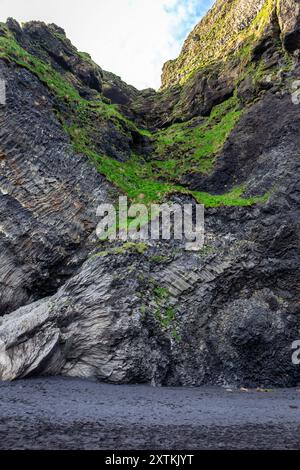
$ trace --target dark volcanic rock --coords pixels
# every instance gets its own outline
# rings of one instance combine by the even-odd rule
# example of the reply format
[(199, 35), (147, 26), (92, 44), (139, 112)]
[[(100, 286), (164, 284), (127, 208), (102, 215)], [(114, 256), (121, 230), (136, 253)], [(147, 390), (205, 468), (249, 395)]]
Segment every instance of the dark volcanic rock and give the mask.
[(299, 0), (287, 0), (279, 2), (278, 9), (278, 13), (279, 23), (281, 27), (284, 45), (288, 51), (292, 52), (300, 48), (300, 4)]
[[(53, 296), (18, 310), (1, 319), (0, 338), (5, 343), (0, 362), (1, 376), (6, 379), (40, 373), (92, 377), (116, 383), (147, 382), (163, 385), (198, 385), (206, 383), (224, 384), (233, 383), (250, 386), (294, 386), (300, 381), (300, 369), (291, 362), (291, 346), (299, 331), (299, 309), (297, 289), (299, 282), (299, 218), (296, 212), (288, 211), (284, 218), (276, 213), (277, 201), (272, 200), (267, 207), (249, 210), (243, 208), (207, 213), (207, 237), (211, 240), (212, 248), (210, 254), (181, 253), (171, 260), (156, 266), (152, 247), (142, 255), (129, 251), (96, 255), (86, 262), (79, 274), (71, 279)], [(163, 327), (157, 316), (158, 309), (163, 313), (167, 305), (173, 305), (176, 311), (176, 319), (170, 328)], [(163, 302), (156, 297), (155, 285), (169, 290), (169, 298)], [(175, 327), (180, 339), (171, 335)]]
[[(266, 94), (257, 102), (250, 107), (242, 117), (227, 141), (211, 175), (199, 174), (190, 175), (186, 177), (186, 182), (192, 188), (221, 194), (225, 188), (231, 188), (237, 185), (247, 183), (248, 190), (254, 194), (262, 194), (282, 185), (286, 186), (287, 180), (291, 185), (291, 178), (297, 180), (299, 172), (300, 140), (299, 128), (300, 124), (300, 109), (292, 102), (290, 89), (276, 94), (270, 92)], [(273, 116), (270, 122), (269, 116)]]
[(174, 454), (181, 449), (208, 450), (249, 449), (299, 449), (299, 427), (300, 410), (298, 406), (299, 392), (295, 389), (272, 390), (267, 393), (250, 389), (248, 394), (238, 390), (229, 391), (219, 387), (184, 388), (150, 387), (146, 385), (111, 385), (73, 378), (52, 377), (48, 378), (33, 378), (12, 383), (0, 383), (0, 449), (67, 450), (117, 450), (174, 449)]
[[(299, 338), (300, 325), (299, 292), (300, 273), (299, 206), (300, 107), (292, 96), (299, 79), (299, 1), (269, 2), (270, 9), (255, 17), (267, 4), (259, 0), (237, 2), (245, 21), (234, 13), (229, 2), (221, 0), (214, 11), (219, 19), (220, 7), (228, 8), (233, 28), (217, 41), (232, 39), (232, 31), (237, 35), (225, 61), (211, 62), (199, 69), (197, 59), (200, 36), (195, 33), (192, 42), (185, 45), (183, 55), (187, 54), (191, 75), (183, 86), (174, 75), (175, 63), (165, 69), (173, 86), (157, 93), (152, 90), (139, 91), (123, 83), (121, 79), (97, 67), (88, 56), (78, 53), (58, 26), (32, 22), (21, 28), (13, 19), (0, 26), (0, 34), (7, 34), (6, 27), (23, 48), (50, 66), (76, 88), (85, 101), (55, 94), (30, 71), (23, 68), (11, 56), (1, 59), (0, 75), (7, 83), (7, 104), (0, 106), (0, 314), (0, 377), (5, 380), (40, 374), (59, 374), (95, 378), (116, 383), (145, 382), (162, 385), (236, 384), (254, 386), (292, 386), (300, 383), (300, 368), (292, 363), (292, 343)], [(206, 209), (205, 247), (197, 252), (187, 252), (180, 243), (151, 241), (145, 245), (119, 243), (98, 245), (95, 238), (96, 208), (100, 203), (113, 201), (117, 192), (83, 155), (77, 155), (65, 130), (70, 135), (78, 147), (99, 163), (103, 154), (111, 158), (107, 177), (114, 181), (129, 171), (129, 183), (134, 186), (136, 177), (147, 181), (147, 164), (161, 156), (154, 152), (154, 140), (136, 126), (152, 131), (183, 122), (196, 127), (211, 115), (212, 108), (232, 97), (243, 113), (217, 154), (211, 172), (192, 171), (179, 181), (187, 188), (225, 196), (218, 207)], [(244, 197), (265, 196), (259, 203), (242, 206), (226, 207), (226, 193), (242, 187)], [(129, 160), (132, 156), (147, 160), (143, 177), (135, 174), (135, 166), (113, 166)], [(256, 40), (249, 45), (236, 40), (253, 26)], [(173, 199), (180, 204), (190, 200), (190, 196), (175, 195)]]
[(0, 295), (0, 311), (2, 315), (21, 305), (55, 292), (60, 284), (74, 272), (87, 256), (89, 238), (94, 235), (96, 223), (96, 208), (100, 203), (109, 199), (110, 185), (98, 174), (85, 157), (75, 154), (54, 113), (53, 106), (53, 99), (46, 88), (30, 73), (24, 69), (6, 66), (2, 61), (0, 67), (0, 76), (6, 80), (7, 98), (7, 105), (0, 107), (0, 169), (0, 226), (1, 264), (0, 268), (2, 284)]
[(77, 83), (79, 90), (83, 93), (91, 95), (93, 89), (100, 93), (102, 89), (102, 81), (103, 73), (100, 67), (93, 63), (92, 60), (84, 60), (89, 57), (83, 57), (79, 55), (77, 50), (66, 37), (65, 33), (63, 29), (53, 24), (47, 26), (42, 22), (33, 21), (25, 24), (22, 30), (15, 20), (9, 19), (7, 23), (8, 27), (25, 50), (45, 61), (50, 63), (56, 69), (64, 73), (68, 72), (72, 74)]

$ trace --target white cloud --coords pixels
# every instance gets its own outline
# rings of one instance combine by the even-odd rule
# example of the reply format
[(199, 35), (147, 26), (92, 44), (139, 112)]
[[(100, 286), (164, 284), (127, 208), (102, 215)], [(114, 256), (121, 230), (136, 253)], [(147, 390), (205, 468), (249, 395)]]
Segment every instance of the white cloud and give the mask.
[(59, 0), (43, 1), (39, 0), (1, 0), (1, 20), (6, 20), (10, 15), (19, 21), (40, 20), (50, 23), (54, 22), (65, 29), (68, 36), (79, 49), (90, 53), (95, 61), (102, 67), (119, 75), (127, 82), (139, 88), (159, 88), (162, 65), (165, 61), (177, 57), (180, 51), (184, 38), (194, 25), (211, 5), (214, 0)]

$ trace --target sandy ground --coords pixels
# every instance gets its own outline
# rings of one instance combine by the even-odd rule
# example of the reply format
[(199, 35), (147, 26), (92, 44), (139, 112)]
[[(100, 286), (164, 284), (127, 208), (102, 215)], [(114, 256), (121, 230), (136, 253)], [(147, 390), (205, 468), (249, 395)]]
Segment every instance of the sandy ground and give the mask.
[(300, 392), (294, 389), (279, 389), (268, 392), (248, 391), (250, 392), (230, 391), (215, 387), (187, 388), (155, 388), (143, 385), (117, 386), (77, 379), (53, 378), (39, 378), (6, 383), (0, 381), (0, 449), (146, 449), (300, 449)]

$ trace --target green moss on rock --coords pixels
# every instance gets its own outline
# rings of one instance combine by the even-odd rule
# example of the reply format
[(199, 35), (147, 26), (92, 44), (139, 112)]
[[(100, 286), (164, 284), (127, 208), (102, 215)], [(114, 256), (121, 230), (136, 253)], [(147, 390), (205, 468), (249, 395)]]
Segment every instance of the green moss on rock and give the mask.
[(110, 255), (116, 255), (128, 253), (134, 253), (143, 254), (149, 249), (149, 245), (145, 243), (137, 242), (126, 242), (124, 244), (104, 250), (92, 256), (95, 257), (106, 257)]
[(161, 159), (153, 162), (153, 170), (159, 177), (163, 177), (175, 180), (179, 180), (185, 174), (193, 172), (208, 172), (212, 170), (217, 154), (223, 147), (229, 135), (237, 123), (241, 115), (241, 111), (237, 98), (233, 97), (219, 105), (214, 107), (209, 118), (204, 119), (199, 125), (195, 124), (195, 120), (182, 124), (175, 124), (167, 129), (158, 133), (155, 137), (157, 145), (157, 153)]

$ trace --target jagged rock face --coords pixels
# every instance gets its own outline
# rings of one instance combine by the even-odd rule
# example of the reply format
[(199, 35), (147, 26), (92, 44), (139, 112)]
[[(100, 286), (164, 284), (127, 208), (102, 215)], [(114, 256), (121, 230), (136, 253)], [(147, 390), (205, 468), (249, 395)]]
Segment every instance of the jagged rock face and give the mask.
[(259, 12), (265, 3), (265, 0), (218, 0), (210, 11), (205, 17), (194, 29), (187, 38), (185, 42), (179, 58), (174, 61), (167, 62), (164, 67), (162, 77), (162, 88), (176, 85), (189, 74), (198, 66), (217, 60), (227, 55), (236, 47), (240, 40), (241, 33), (248, 28)]
[(299, 0), (285, 0), (278, 3), (278, 16), (283, 36), (284, 44), (287, 50), (292, 52), (300, 48), (300, 42), (299, 38), (300, 28), (300, 4)]
[(76, 85), (83, 96), (93, 96), (93, 90), (101, 92), (103, 73), (100, 67), (93, 63), (92, 60), (85, 60), (89, 56), (83, 57), (77, 54), (77, 50), (66, 37), (64, 30), (54, 25), (50, 25), (46, 27), (45, 23), (33, 21), (25, 24), (22, 30), (17, 22), (10, 18), (7, 23), (8, 27), (15, 36), (24, 49), (43, 60), (50, 63), (55, 69), (65, 73), (71, 74), (75, 87)]
[(110, 186), (82, 156), (75, 155), (68, 138), (63, 131), (53, 111), (53, 99), (45, 86), (25, 69), (10, 67), (0, 62), (0, 76), (6, 80), (7, 105), (0, 108), (0, 200), (0, 232), (1, 258), (0, 277), (3, 283), (0, 295), (0, 313), (4, 314), (19, 306), (56, 291), (59, 285), (76, 270), (76, 266), (88, 255), (89, 236), (93, 237), (96, 224), (96, 209), (99, 204), (109, 199)]
[[(77, 52), (58, 26), (32, 22), (21, 28), (13, 19), (0, 26), (0, 38), (13, 38), (13, 50), (0, 51), (0, 77), (6, 80), (7, 104), (0, 109), (0, 379), (7, 380), (39, 374), (58, 374), (95, 378), (116, 383), (146, 382), (159, 385), (238, 384), (248, 386), (290, 386), (300, 383), (300, 367), (292, 364), (292, 342), (300, 339), (299, 281), (300, 211), (299, 203), (300, 107), (292, 96), (300, 76), (299, 53), (299, 1), (220, 1), (187, 39), (181, 59), (165, 68), (164, 90), (158, 94), (152, 90), (136, 90), (111, 73), (103, 71), (86, 55)], [(141, 201), (158, 184), (162, 185), (176, 183), (176, 203), (193, 202), (199, 192), (208, 191), (205, 199), (220, 202), (206, 206), (205, 247), (198, 252), (187, 252), (179, 242), (150, 241), (146, 244), (99, 243), (95, 234), (97, 206), (103, 202), (114, 202), (120, 191), (127, 191)], [(189, 67), (203, 60), (201, 41), (206, 34), (208, 45), (215, 38), (213, 53), (231, 39), (233, 45), (226, 60), (202, 65), (183, 86), (178, 85), (182, 76), (177, 67), (181, 60)], [(159, 165), (147, 173), (149, 166), (158, 162), (169, 165), (175, 157), (176, 170), (190, 161), (197, 146), (211, 152), (212, 168), (191, 167), (183, 174), (161, 174)], [(240, 42), (241, 35), (257, 24), (256, 37)], [(244, 198), (230, 199), (228, 193), (237, 189), (244, 194)], [(140, 171), (145, 184), (136, 195), (134, 187), (140, 183)], [(213, 34), (215, 24), (221, 36)], [(264, 13), (256, 23), (257, 12)]]
[[(299, 304), (296, 290), (299, 279), (299, 220), (296, 209), (291, 206), (284, 217), (278, 218), (278, 204), (286, 205), (287, 201), (293, 199), (298, 182), (293, 187), (263, 208), (250, 211), (242, 208), (223, 211), (210, 211), (207, 215), (207, 232), (211, 245), (211, 252), (200, 255), (181, 252), (178, 256), (178, 247), (167, 246), (169, 260), (156, 264), (154, 256), (165, 251), (163, 246), (159, 252), (153, 245), (142, 256), (128, 250), (118, 254), (109, 253), (94, 256), (84, 264), (79, 274), (67, 282), (55, 295), (20, 309), (0, 320), (0, 375), (7, 380), (34, 374), (60, 374), (84, 377), (92, 377), (116, 383), (147, 382), (158, 385), (188, 385), (236, 383), (252, 386), (259, 385), (295, 385), (299, 380), (299, 369), (291, 364), (291, 345), (299, 331)], [(161, 315), (170, 304), (176, 309), (176, 318), (167, 329), (163, 327), (156, 314), (159, 307)], [(157, 298), (157, 286), (168, 290), (168, 298)], [(175, 328), (181, 340), (169, 334)]]
[[(149, 139), (137, 133), (135, 127), (124, 120), (119, 120), (118, 116), (108, 115), (109, 111), (103, 116), (98, 116), (93, 113), (92, 105), (100, 101), (102, 86), (107, 91), (110, 83), (112, 74), (105, 72), (96, 64), (92, 60), (88, 54), (78, 52), (65, 35), (64, 30), (52, 24), (47, 26), (42, 22), (33, 21), (25, 24), (22, 29), (15, 20), (9, 19), (6, 26), (17, 42), (32, 58), (37, 59), (42, 63), (50, 66), (50, 70), (57, 72), (65, 80), (79, 93), (78, 98), (70, 102), (68, 92), (55, 105), (57, 114), (65, 116), (65, 121), (72, 123), (72, 114), (80, 115), (77, 106), (80, 97), (92, 104), (87, 118), (84, 114), (80, 119), (90, 121), (88, 138), (93, 141), (93, 145), (98, 153), (110, 156), (119, 161), (127, 160), (132, 153), (149, 153)], [(135, 89), (124, 84), (125, 93), (132, 94)], [(119, 84), (120, 80), (114, 76), (113, 82)], [(113, 102), (118, 104), (118, 99)], [(130, 117), (134, 117), (131, 112)]]
[(200, 68), (219, 61), (226, 60), (243, 45), (247, 38), (253, 41), (265, 36), (270, 24), (272, 16), (280, 26), (285, 47), (291, 52), (299, 48), (299, 29), (300, 13), (298, 0), (218, 0), (214, 6), (201, 22), (192, 31), (185, 42), (179, 57), (175, 60), (167, 62), (164, 67), (162, 77), (162, 89), (182, 83)]
[[(161, 94), (158, 100), (156, 95), (151, 95), (142, 100), (136, 100), (134, 106), (144, 121), (153, 128), (164, 127), (174, 123), (186, 121), (200, 115), (204, 116), (209, 114), (214, 106), (232, 95), (240, 78), (244, 73), (244, 55), (249, 45), (256, 45), (253, 54), (253, 60), (257, 62), (261, 60), (265, 62), (266, 76), (274, 63), (280, 64), (281, 60), (277, 45), (281, 42), (286, 50), (294, 54), (300, 49), (299, 42), (299, 31), (300, 13), (298, 0), (283, 1), (271, 0), (219, 0), (205, 17), (200, 22), (190, 34), (185, 42), (181, 53), (178, 59), (167, 62), (163, 67)], [(262, 90), (271, 86), (267, 82), (259, 81), (256, 76), (256, 85), (248, 83), (244, 91), (244, 98), (248, 92), (249, 102)]]
[[(228, 139), (212, 173), (208, 174), (194, 173), (185, 177), (184, 181), (193, 188), (211, 192), (222, 192), (224, 187), (232, 188), (239, 184), (246, 184), (250, 195), (271, 191), (278, 185), (285, 185), (287, 181), (289, 172), (299, 172), (297, 160), (300, 154), (300, 135), (298, 130), (300, 125), (300, 117), (299, 108), (292, 103), (291, 96), (277, 91), (275, 89), (266, 94), (263, 98), (246, 111)], [(272, 114), (272, 123), (268, 120)]]

